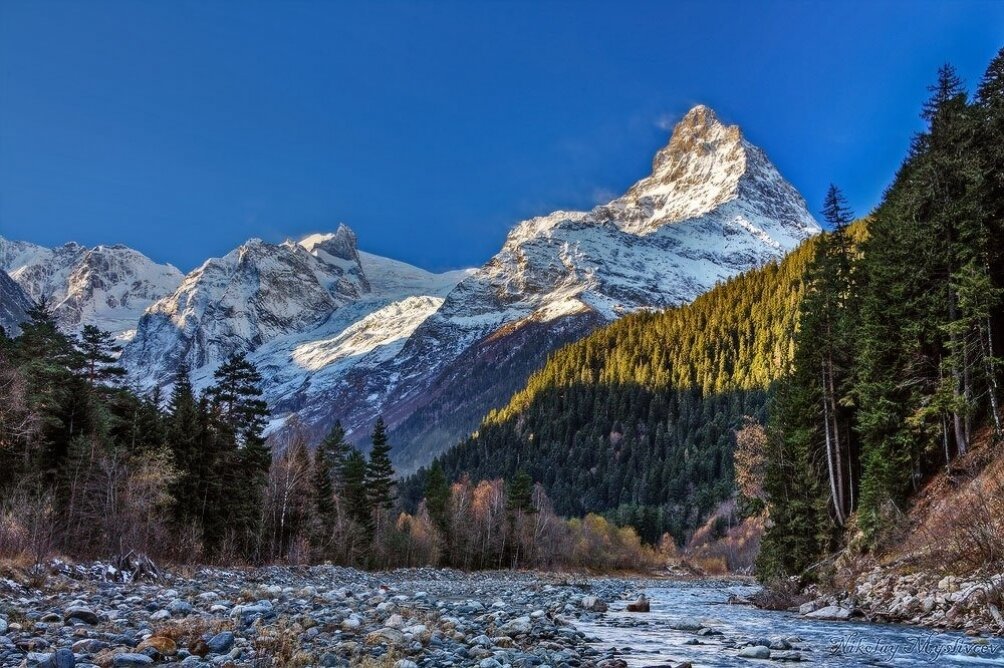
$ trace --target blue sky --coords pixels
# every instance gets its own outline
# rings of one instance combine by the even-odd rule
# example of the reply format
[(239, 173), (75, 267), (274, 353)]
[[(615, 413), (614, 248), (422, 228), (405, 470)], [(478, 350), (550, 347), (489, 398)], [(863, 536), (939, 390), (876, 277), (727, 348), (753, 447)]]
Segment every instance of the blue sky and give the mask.
[(727, 2), (719, 3), (461, 2), (60, 2), (1, 0), (0, 5), (0, 235), (52, 245), (72, 239), (87, 244), (122, 242), (186, 270), (255, 236), (274, 241), (348, 224), (358, 232), (362, 248), (435, 269), (481, 264), (496, 250), (515, 221), (561, 208), (586, 208), (621, 191), (647, 173), (653, 153), (667, 141), (670, 124), (695, 103), (707, 103), (764, 149), (816, 210), (830, 180), (842, 186), (859, 214), (876, 204), (920, 124), (918, 113), (939, 63), (952, 61), (972, 87), (1004, 40), (1004, 2)]

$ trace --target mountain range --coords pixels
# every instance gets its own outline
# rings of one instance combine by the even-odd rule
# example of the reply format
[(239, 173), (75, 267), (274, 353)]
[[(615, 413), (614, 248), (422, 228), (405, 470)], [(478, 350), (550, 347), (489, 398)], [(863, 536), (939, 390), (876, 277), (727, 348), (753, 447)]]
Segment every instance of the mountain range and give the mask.
[[(501, 250), (480, 268), (437, 274), (359, 250), (356, 235), (344, 224), (334, 232), (273, 244), (253, 238), (221, 258), (212, 258), (187, 275), (123, 246), (83, 247), (73, 243), (54, 249), (0, 239), (0, 266), (31, 299), (49, 298), (63, 327), (72, 331), (90, 323), (111, 331), (126, 344), (121, 359), (133, 384), (142, 389), (169, 385), (182, 364), (188, 367), (197, 388), (208, 385), (217, 366), (231, 353), (246, 353), (266, 378), (265, 395), (273, 411), (272, 430), (289, 429), (294, 418), (316, 436), (341, 419), (351, 440), (363, 443), (375, 418), (382, 415), (390, 427), (398, 470), (413, 470), (469, 434), (490, 409), (503, 405), (554, 350), (627, 313), (687, 304), (722, 280), (780, 258), (820, 229), (798, 192), (781, 176), (762, 150), (747, 141), (737, 126), (724, 125), (709, 108), (697, 105), (678, 123), (668, 144), (656, 154), (651, 172), (620, 197), (586, 212), (559, 211), (519, 223), (510, 232)], [(0, 282), (4, 318), (16, 320), (18, 311)]]

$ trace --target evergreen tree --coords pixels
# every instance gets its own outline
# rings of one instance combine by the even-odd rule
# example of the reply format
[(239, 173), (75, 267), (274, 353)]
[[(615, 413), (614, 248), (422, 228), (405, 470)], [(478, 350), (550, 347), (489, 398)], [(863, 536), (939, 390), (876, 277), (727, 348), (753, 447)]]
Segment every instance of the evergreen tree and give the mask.
[(519, 513), (527, 513), (532, 512), (533, 508), (532, 498), (533, 488), (533, 480), (526, 472), (521, 470), (515, 476), (512, 480), (509, 486), (507, 502), (507, 510), (513, 516)]
[(367, 463), (365, 458), (359, 450), (350, 446), (341, 466), (339, 496), (343, 501), (347, 515), (362, 527), (368, 530), (372, 529), (373, 512), (367, 492)]
[(334, 499), (335, 490), (334, 479), (339, 464), (345, 457), (347, 446), (344, 441), (344, 432), (339, 421), (334, 426), (318, 446), (314, 454), (313, 471), (313, 488), (314, 506), (323, 544), (331, 533), (335, 520), (336, 509)]
[(206, 392), (214, 419), (222, 454), (218, 462), (224, 465), (227, 493), (216, 509), (232, 519), (231, 525), (245, 556), (252, 559), (258, 559), (261, 536), (262, 503), (272, 456), (264, 436), (264, 429), (268, 415), (267, 405), (262, 399), (261, 376), (243, 354), (230, 356), (215, 372), (213, 385)]
[(372, 437), (372, 445), (366, 470), (366, 486), (369, 504), (374, 513), (378, 514), (393, 507), (394, 501), (394, 471), (389, 455), (391, 448), (387, 439), (386, 428), (382, 418), (378, 418), (374, 426)]
[(175, 500), (174, 515), (177, 525), (195, 524), (202, 525), (207, 481), (203, 478), (213, 473), (199, 461), (204, 457), (212, 455), (204, 450), (203, 433), (203, 420), (190, 380), (188, 366), (182, 361), (175, 374), (171, 394), (168, 402), (166, 420), (166, 439), (179, 473), (172, 487), (172, 494)]
[(448, 528), (448, 509), (450, 498), (450, 486), (439, 460), (431, 465), (426, 478), (424, 494), (427, 509), (432, 520), (445, 536)]
[(78, 347), (85, 377), (92, 388), (118, 380), (125, 376), (126, 370), (116, 364), (121, 348), (115, 341), (112, 335), (90, 324), (83, 326)]

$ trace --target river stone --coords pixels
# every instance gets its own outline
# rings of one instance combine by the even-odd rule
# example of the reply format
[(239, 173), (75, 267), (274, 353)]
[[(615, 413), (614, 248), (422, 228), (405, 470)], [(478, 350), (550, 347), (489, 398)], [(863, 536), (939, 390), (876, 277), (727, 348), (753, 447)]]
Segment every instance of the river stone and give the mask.
[(193, 607), (191, 604), (183, 600), (177, 599), (168, 604), (167, 609), (173, 616), (186, 616), (192, 613)]
[(248, 618), (254, 616), (270, 614), (273, 610), (272, 603), (268, 600), (260, 600), (254, 603), (234, 606), (231, 610), (230, 615), (232, 617)]
[(53, 654), (36, 652), (30, 652), (25, 656), (23, 665), (27, 668), (55, 668), (55, 662)]
[(696, 632), (705, 627), (705, 626), (699, 619), (692, 617), (685, 617), (670, 624), (670, 628), (675, 630), (690, 631)]
[(136, 652), (143, 652), (149, 648), (161, 655), (168, 656), (173, 656), (177, 651), (177, 647), (175, 641), (171, 638), (166, 636), (159, 635), (153, 636), (141, 642), (136, 648)]
[(739, 652), (738, 656), (743, 658), (766, 659), (770, 659), (772, 655), (770, 649), (761, 645), (743, 647)]
[(828, 606), (804, 615), (807, 618), (827, 620), (835, 620), (840, 621), (849, 619), (852, 614), (852, 610), (838, 606)]
[(772, 660), (783, 661), (797, 662), (802, 660), (801, 652), (788, 650), (786, 651), (780, 651), (772, 652), (771, 656)]
[(595, 596), (589, 596), (582, 597), (581, 606), (584, 609), (595, 612), (605, 612), (609, 609), (606, 603)]
[(133, 653), (122, 653), (114, 656), (112, 664), (115, 668), (132, 668), (150, 665), (154, 663), (153, 659), (145, 654)]
[(69, 649), (63, 648), (56, 651), (53, 656), (53, 663), (56, 668), (75, 668), (76, 662), (73, 652)]
[(532, 628), (532, 622), (529, 616), (523, 616), (506, 623), (500, 628), (503, 632), (509, 635), (513, 635), (526, 634), (530, 632)]
[(402, 645), (405, 641), (405, 637), (403, 633), (396, 629), (385, 627), (370, 633), (366, 636), (365, 640), (367, 644), (372, 645), (381, 644), (381, 643), (395, 646)]
[(64, 614), (64, 620), (68, 622), (75, 619), (90, 625), (97, 625), (99, 621), (98, 615), (94, 611), (87, 607), (83, 606), (72, 606), (67, 608)]
[(206, 644), (211, 652), (217, 654), (224, 654), (230, 651), (234, 644), (235, 640), (235, 634), (229, 631), (223, 631), (212, 637)]

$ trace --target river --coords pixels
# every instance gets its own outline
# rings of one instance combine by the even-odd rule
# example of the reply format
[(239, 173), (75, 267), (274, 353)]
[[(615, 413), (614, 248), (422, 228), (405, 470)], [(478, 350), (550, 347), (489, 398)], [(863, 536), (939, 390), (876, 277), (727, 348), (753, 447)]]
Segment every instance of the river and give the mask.
[[(726, 604), (730, 594), (745, 596), (757, 591), (755, 586), (702, 581), (678, 581), (644, 589), (651, 603), (651, 613), (627, 613), (624, 600), (612, 603), (608, 614), (590, 622), (581, 621), (575, 626), (597, 640), (593, 645), (602, 650), (617, 649), (621, 658), (634, 668), (691, 661), (695, 667), (720, 666), (785, 665), (780, 662), (738, 657), (739, 651), (749, 640), (787, 638), (801, 657), (801, 663), (823, 666), (1004, 666), (1004, 638), (973, 638), (961, 633), (935, 631), (914, 627), (856, 621), (845, 622), (810, 620), (793, 613), (764, 611), (748, 606)], [(722, 635), (700, 636), (691, 628), (698, 622)]]

